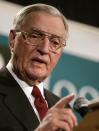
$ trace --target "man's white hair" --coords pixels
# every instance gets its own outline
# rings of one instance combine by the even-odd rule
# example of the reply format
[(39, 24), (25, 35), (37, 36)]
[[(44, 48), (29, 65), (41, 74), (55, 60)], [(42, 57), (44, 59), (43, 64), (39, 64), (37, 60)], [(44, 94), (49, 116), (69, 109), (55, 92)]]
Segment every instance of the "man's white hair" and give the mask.
[(24, 20), (27, 15), (32, 12), (38, 11), (42, 11), (54, 16), (57, 16), (61, 18), (63, 22), (65, 30), (66, 30), (67, 33), (68, 31), (68, 26), (66, 18), (58, 9), (50, 5), (38, 3), (39, 4), (35, 4), (27, 6), (21, 9), (16, 15), (13, 22), (13, 28), (16, 30), (20, 30)]

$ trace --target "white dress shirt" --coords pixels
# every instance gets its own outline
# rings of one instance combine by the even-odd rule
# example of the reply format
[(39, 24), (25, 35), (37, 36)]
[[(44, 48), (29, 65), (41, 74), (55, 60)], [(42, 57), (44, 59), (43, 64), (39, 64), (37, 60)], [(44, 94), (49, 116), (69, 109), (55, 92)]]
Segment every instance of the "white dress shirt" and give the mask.
[[(7, 67), (8, 70), (17, 82), (20, 86), (27, 97), (29, 101), (37, 116), (40, 122), (40, 119), (37, 109), (35, 108), (34, 101), (35, 98), (31, 95), (32, 89), (33, 91), (33, 86), (28, 85), (26, 82), (18, 78), (17, 76), (13, 71), (13, 66), (11, 62), (10, 60), (9, 62), (6, 67)], [(39, 89), (41, 93), (45, 100), (44, 93), (43, 83), (39, 83), (41, 84), (36, 85)]]

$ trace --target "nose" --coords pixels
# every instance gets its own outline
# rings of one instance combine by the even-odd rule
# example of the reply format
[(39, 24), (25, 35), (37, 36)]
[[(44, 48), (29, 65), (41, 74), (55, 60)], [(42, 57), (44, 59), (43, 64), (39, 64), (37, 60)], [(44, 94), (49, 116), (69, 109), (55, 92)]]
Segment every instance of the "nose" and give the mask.
[(38, 48), (39, 52), (43, 53), (44, 54), (49, 53), (49, 50), (50, 42), (48, 37), (45, 37), (42, 41), (41, 39), (40, 45), (39, 43)]

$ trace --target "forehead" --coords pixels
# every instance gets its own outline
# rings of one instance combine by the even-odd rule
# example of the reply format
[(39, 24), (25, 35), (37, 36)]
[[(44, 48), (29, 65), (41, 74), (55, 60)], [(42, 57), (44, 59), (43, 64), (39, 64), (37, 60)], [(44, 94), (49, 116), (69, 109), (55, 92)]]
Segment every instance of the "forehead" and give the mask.
[(52, 34), (56, 34), (60, 35), (64, 37), (66, 36), (66, 32), (62, 19), (60, 17), (51, 15), (47, 13), (42, 11), (43, 12), (39, 12), (35, 11), (37, 12), (32, 12), (27, 15), (24, 19), (21, 29), (26, 30), (24, 31), (28, 31), (33, 27), (35, 27), (42, 30), (46, 32), (48, 32)]

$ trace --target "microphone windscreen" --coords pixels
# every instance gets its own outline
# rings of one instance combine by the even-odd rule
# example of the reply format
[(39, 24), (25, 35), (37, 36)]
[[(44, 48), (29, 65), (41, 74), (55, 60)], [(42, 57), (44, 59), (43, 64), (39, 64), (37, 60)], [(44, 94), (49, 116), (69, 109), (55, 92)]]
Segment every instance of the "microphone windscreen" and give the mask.
[(83, 118), (88, 111), (88, 100), (83, 97), (79, 97), (79, 99), (78, 97), (74, 103), (73, 107), (79, 114), (80, 112), (80, 114)]

